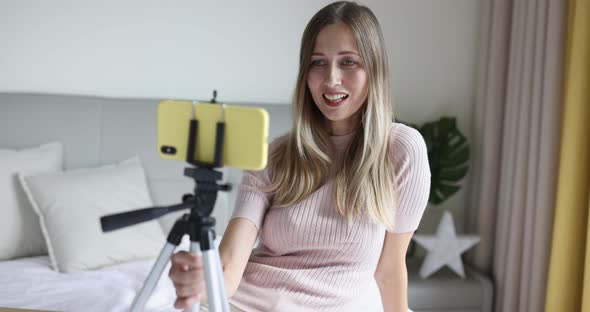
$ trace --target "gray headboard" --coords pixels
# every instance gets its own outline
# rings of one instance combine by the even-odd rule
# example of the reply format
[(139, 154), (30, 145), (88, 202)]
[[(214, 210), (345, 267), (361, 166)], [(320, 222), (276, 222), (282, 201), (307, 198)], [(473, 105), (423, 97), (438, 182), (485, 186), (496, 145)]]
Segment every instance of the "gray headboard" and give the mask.
[[(139, 156), (146, 171), (153, 200), (158, 205), (167, 205), (180, 202), (182, 195), (193, 191), (194, 182), (183, 175), (183, 168), (188, 167), (186, 163), (162, 159), (158, 157), (156, 143), (157, 99), (121, 99), (58, 95), (0, 93), (0, 148), (16, 149), (35, 146), (52, 141), (61, 141), (64, 146), (64, 165), (66, 170), (78, 168), (99, 166), (118, 162), (136, 155)], [(226, 194), (220, 193), (214, 212), (217, 222), (217, 233), (223, 233), (231, 214), (238, 184), (241, 178), (241, 169), (224, 168), (224, 179), (235, 186), (232, 192)], [(290, 105), (266, 105), (248, 104), (264, 108), (269, 112), (270, 118), (269, 140), (289, 131), (291, 124)], [(181, 213), (166, 216), (160, 220), (166, 231)]]

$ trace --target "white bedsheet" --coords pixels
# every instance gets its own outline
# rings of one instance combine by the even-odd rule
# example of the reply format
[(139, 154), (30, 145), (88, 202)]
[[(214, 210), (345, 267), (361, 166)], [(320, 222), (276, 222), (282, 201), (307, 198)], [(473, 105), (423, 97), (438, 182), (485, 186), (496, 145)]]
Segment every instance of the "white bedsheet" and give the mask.
[[(42, 256), (0, 262), (0, 307), (6, 307), (36, 309), (58, 311), (116, 312), (121, 311), (128, 311), (136, 294), (141, 288), (145, 279), (155, 260), (132, 262), (116, 265), (99, 270), (65, 274), (56, 272), (51, 269), (49, 260), (47, 256)], [(173, 305), (175, 298), (174, 288), (168, 277), (169, 264), (164, 271), (158, 284), (146, 306), (145, 311), (174, 311)]]

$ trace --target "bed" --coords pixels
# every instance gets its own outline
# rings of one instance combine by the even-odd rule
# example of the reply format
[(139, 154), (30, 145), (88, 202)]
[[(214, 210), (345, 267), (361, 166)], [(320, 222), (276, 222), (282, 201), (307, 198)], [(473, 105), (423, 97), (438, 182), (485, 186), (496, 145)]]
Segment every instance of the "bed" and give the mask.
[[(14, 307), (30, 309), (55, 311), (118, 312), (128, 311), (136, 294), (153, 263), (149, 260), (118, 264), (99, 270), (63, 274), (55, 271), (51, 268), (49, 256), (38, 256), (0, 262), (0, 307)], [(146, 306), (145, 311), (172, 311), (175, 298), (174, 287), (164, 273)]]

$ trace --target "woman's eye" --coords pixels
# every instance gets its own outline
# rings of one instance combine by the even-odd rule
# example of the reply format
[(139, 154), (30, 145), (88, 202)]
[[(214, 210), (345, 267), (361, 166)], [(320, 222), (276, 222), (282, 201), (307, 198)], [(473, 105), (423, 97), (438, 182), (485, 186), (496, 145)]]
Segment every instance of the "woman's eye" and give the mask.
[(352, 66), (357, 64), (356, 61), (355, 61), (351, 59), (346, 59), (344, 60), (343, 60), (342, 64), (346, 66)]
[(312, 60), (311, 63), (312, 66), (321, 66), (325, 64), (323, 60), (319, 60), (320, 59), (316, 60)]

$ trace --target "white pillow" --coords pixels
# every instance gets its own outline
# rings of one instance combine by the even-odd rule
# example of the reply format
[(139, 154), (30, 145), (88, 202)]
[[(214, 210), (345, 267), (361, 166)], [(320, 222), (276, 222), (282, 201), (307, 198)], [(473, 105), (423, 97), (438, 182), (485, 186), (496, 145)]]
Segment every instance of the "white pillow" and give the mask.
[(0, 260), (4, 260), (22, 257), (48, 254), (40, 227), (39, 222), (18, 180), (17, 172), (25, 170), (37, 172), (60, 171), (63, 166), (63, 145), (57, 141), (39, 147), (19, 150), (0, 150)]
[(57, 173), (32, 175), (24, 173), (18, 175), (35, 212), (39, 215), (41, 226), (49, 252), (50, 259), (55, 270), (62, 272), (72, 272), (99, 268), (122, 262), (156, 257), (166, 241), (159, 224), (154, 220), (103, 234), (100, 224), (100, 216), (153, 206), (149, 193), (145, 173), (137, 157), (114, 165), (110, 165), (97, 168), (81, 169)]

